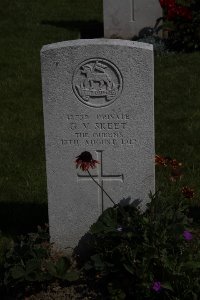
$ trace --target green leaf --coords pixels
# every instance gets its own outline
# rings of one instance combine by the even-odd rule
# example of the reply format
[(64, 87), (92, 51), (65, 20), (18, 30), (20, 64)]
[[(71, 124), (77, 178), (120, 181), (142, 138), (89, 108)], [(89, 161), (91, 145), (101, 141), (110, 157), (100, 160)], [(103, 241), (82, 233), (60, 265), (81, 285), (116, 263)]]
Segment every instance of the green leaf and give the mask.
[(169, 290), (173, 292), (174, 291), (170, 283), (169, 282), (165, 282), (161, 284), (161, 287), (165, 289)]
[(41, 259), (46, 257), (46, 255), (47, 257), (49, 253), (48, 249), (42, 248), (36, 248), (35, 250), (34, 248), (35, 256), (36, 254), (37, 258), (41, 258)]
[(197, 294), (196, 293), (192, 291), (193, 300), (198, 300), (199, 299)]
[(25, 275), (25, 271), (23, 267), (21, 266), (15, 266), (10, 270), (12, 278), (15, 279), (19, 279), (24, 277)]
[(93, 267), (90, 261), (86, 262), (84, 266), (84, 270), (88, 271), (92, 269)]
[(97, 255), (93, 255), (91, 258), (92, 262), (93, 261), (95, 269), (98, 270), (103, 270), (105, 266), (104, 262), (99, 254), (95, 254)]
[(126, 295), (123, 290), (117, 287), (111, 283), (109, 283), (108, 286), (108, 290), (110, 295), (110, 299), (113, 300), (122, 300), (126, 299)]
[(200, 267), (200, 262), (198, 261), (189, 261), (185, 263), (181, 266), (185, 269), (199, 269)]
[(76, 271), (68, 271), (63, 278), (64, 279), (65, 279), (70, 282), (71, 282), (75, 281), (79, 279), (80, 273)]
[(129, 273), (134, 274), (135, 272), (134, 268), (130, 265), (124, 264), (123, 265), (124, 267)]
[(41, 265), (41, 261), (37, 259), (31, 259), (29, 260), (28, 260), (26, 264), (26, 268), (25, 271), (26, 269), (26, 274), (28, 274), (34, 271), (40, 270)]
[(115, 208), (108, 208), (108, 209), (103, 212), (103, 213), (99, 218), (96, 223), (95, 223), (91, 226), (90, 231), (93, 234), (104, 233), (112, 231), (116, 231), (117, 227), (117, 212)]
[(70, 263), (68, 259), (64, 257), (60, 257), (57, 262), (53, 263), (52, 262), (48, 263), (47, 268), (50, 274), (55, 277), (58, 278), (63, 278), (67, 272), (70, 266)]
[(49, 262), (47, 265), (47, 269), (48, 271), (53, 277), (58, 278), (62, 280), (74, 281), (78, 279), (79, 277), (79, 273), (75, 271), (69, 271), (70, 265), (70, 260), (66, 257), (60, 257), (56, 263)]
[(54, 264), (55, 263), (49, 262), (48, 262), (46, 266), (48, 272), (54, 277), (56, 277), (57, 273), (56, 268)]
[(68, 270), (70, 266), (70, 262), (68, 258), (66, 257), (60, 257), (56, 264), (55, 265), (58, 276), (64, 276), (67, 271)]

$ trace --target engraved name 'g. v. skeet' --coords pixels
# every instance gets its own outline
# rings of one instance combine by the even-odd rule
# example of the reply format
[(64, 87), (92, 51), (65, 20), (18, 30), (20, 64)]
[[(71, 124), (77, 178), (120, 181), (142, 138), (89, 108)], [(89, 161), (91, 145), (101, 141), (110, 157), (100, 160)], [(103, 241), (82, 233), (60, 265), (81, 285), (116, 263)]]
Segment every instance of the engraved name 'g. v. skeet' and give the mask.
[(107, 60), (98, 58), (93, 58), (95, 59), (90, 59), (83, 62), (77, 67), (74, 73), (73, 80), (73, 91), (80, 101), (86, 105), (94, 107), (102, 107), (107, 106), (114, 102), (118, 98), (121, 93), (122, 89), (122, 78), (121, 74), (118, 69), (114, 64)]

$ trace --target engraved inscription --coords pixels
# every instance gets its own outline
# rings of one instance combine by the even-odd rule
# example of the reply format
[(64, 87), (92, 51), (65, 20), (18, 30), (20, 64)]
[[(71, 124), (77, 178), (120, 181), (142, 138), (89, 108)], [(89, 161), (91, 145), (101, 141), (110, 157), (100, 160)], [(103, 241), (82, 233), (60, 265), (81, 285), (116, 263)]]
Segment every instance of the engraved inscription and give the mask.
[[(103, 185), (104, 181), (119, 181), (124, 182), (124, 176), (123, 174), (117, 175), (105, 175), (103, 171), (103, 150), (96, 150), (97, 156), (97, 160), (100, 161), (100, 164), (97, 164), (97, 169), (96, 167), (97, 173), (97, 174), (92, 176), (93, 177), (103, 189)], [(98, 187), (98, 203), (100, 211), (100, 213), (102, 213), (104, 209), (104, 193), (100, 187)], [(92, 181), (91, 177), (88, 175), (83, 175), (77, 174), (78, 181), (81, 180), (90, 180)]]
[(74, 73), (73, 80), (73, 90), (78, 99), (83, 103), (88, 106), (95, 107), (104, 107), (109, 105), (115, 101), (118, 98), (122, 91), (122, 87), (123, 83), (121, 74), (117, 67), (114, 64), (107, 60), (98, 58), (93, 58), (95, 59), (90, 59), (83, 62), (77, 67)]
[(62, 145), (82, 147), (86, 147), (92, 145), (100, 146), (101, 145), (105, 145), (127, 147), (135, 147), (137, 140), (129, 137), (129, 131), (131, 118), (128, 113), (117, 113), (113, 111), (112, 113), (100, 114), (96, 112), (91, 120), (91, 116), (84, 114), (66, 114), (66, 127), (68, 132), (69, 133), (62, 137), (61, 141)]

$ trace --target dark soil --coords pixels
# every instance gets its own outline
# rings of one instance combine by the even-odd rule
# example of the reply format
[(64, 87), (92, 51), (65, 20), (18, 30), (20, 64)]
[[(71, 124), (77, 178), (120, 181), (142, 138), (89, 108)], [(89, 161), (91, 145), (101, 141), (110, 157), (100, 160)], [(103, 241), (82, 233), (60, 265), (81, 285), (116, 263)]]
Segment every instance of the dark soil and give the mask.
[(24, 300), (90, 300), (88, 299), (93, 300), (97, 299), (102, 300), (106, 300), (103, 296), (96, 292), (88, 288), (88, 286), (84, 284), (78, 285), (76, 286), (62, 287), (58, 285), (54, 284), (50, 286), (48, 286), (47, 291), (42, 291), (34, 295), (25, 298)]

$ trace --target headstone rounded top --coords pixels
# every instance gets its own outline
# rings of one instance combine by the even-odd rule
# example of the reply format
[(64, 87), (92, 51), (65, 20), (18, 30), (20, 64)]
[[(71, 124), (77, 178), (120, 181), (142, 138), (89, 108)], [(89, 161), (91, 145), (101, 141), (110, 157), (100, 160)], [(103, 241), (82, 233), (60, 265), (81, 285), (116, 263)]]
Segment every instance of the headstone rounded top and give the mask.
[(44, 45), (41, 50), (41, 53), (46, 51), (56, 49), (68, 47), (84, 46), (89, 45), (101, 45), (120, 46), (124, 46), (136, 48), (140, 48), (153, 51), (153, 47), (151, 44), (138, 42), (134, 41), (118, 39), (109, 39), (101, 38), (99, 39), (81, 39), (66, 41)]

